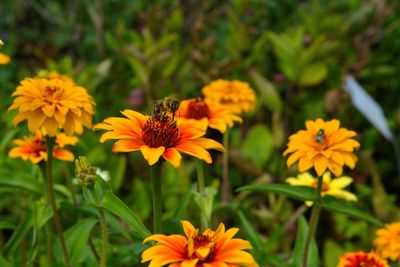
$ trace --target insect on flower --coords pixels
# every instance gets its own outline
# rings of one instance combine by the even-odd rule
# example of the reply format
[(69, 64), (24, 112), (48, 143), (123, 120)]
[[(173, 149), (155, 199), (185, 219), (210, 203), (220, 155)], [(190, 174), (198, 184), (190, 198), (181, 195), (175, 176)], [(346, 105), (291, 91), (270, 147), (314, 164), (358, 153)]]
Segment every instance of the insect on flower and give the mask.
[(161, 100), (157, 100), (154, 104), (152, 111), (152, 117), (154, 118), (157, 116), (164, 116), (168, 113), (172, 113), (172, 120), (174, 120), (175, 114), (178, 111), (180, 104), (179, 100), (176, 99), (171, 97), (165, 97), (165, 98)]

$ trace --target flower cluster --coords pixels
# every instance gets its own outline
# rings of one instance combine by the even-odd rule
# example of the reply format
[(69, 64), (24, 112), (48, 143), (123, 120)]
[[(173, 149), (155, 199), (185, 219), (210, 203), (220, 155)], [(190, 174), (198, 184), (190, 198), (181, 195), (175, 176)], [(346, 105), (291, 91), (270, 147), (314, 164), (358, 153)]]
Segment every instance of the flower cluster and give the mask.
[(375, 252), (365, 252), (360, 251), (356, 252), (346, 253), (344, 255), (340, 257), (340, 259), (339, 263), (336, 267), (389, 267), (388, 263), (383, 259)]
[(400, 222), (396, 222), (394, 223), (388, 224), (383, 228), (378, 229), (376, 232), (376, 237), (374, 241), (377, 251), (383, 258), (393, 260), (391, 261), (396, 261), (400, 260)]

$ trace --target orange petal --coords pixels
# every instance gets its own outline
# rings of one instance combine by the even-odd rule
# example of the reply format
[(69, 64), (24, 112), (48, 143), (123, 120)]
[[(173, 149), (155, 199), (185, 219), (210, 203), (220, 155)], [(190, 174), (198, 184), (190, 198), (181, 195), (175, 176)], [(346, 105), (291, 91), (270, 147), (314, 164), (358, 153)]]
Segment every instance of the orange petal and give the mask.
[(210, 154), (203, 148), (199, 146), (198, 146), (193, 142), (187, 141), (189, 140), (185, 140), (183, 141), (174, 147), (177, 149), (182, 152), (187, 154), (198, 158), (203, 160), (207, 163), (210, 164), (212, 163), (212, 159)]
[(197, 230), (189, 221), (183, 220), (180, 222), (182, 223), (183, 229), (185, 233), (188, 238), (192, 236), (194, 232), (198, 231)]
[(301, 157), (303, 158), (300, 158), (298, 167), (300, 172), (304, 172), (309, 169), (313, 166), (312, 162), (305, 157)]
[(155, 148), (150, 147), (146, 145), (142, 145), (140, 148), (141, 153), (142, 151), (143, 156), (147, 161), (150, 166), (154, 165), (159, 159), (162, 154), (164, 153), (166, 147), (162, 146)]
[(142, 145), (143, 147), (143, 141), (136, 139), (124, 139), (122, 140), (118, 140), (113, 146), (112, 151), (115, 152), (129, 152), (139, 150)]
[(328, 159), (323, 156), (316, 156), (314, 159), (314, 169), (315, 169), (318, 176), (320, 176), (324, 173), (328, 166)]
[(180, 166), (181, 159), (182, 157), (178, 150), (174, 148), (169, 148), (165, 150), (163, 154), (164, 159), (165, 159), (170, 163), (176, 168), (179, 168)]

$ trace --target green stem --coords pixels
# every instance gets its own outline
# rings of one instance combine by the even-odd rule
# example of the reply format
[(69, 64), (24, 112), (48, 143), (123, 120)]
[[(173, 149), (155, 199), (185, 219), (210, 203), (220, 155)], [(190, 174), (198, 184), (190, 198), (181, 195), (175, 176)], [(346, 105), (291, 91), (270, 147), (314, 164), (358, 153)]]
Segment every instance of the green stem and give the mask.
[(162, 231), (161, 216), (161, 179), (160, 174), (158, 171), (154, 174), (155, 170), (158, 170), (157, 166), (152, 166), (154, 167), (150, 167), (150, 173), (152, 185), (153, 210), (153, 233), (161, 233)]
[(313, 204), (313, 206), (310, 220), (309, 225), (308, 233), (307, 235), (303, 253), (303, 259), (302, 266), (304, 267), (308, 267), (308, 259), (309, 249), (315, 234), (317, 227), (319, 219), (319, 215), (321, 210), (321, 203), (322, 195), (321, 197), (322, 181), (322, 177), (318, 177), (318, 181), (316, 193), (316, 200)]
[(71, 267), (69, 260), (63, 232), (62, 226), (55, 199), (55, 194), (53, 184), (52, 170), (53, 150), (55, 142), (55, 137), (51, 137), (47, 136), (46, 138), (47, 150), (47, 159), (46, 166), (47, 176), (47, 195), (53, 211), (53, 217), (57, 233), (60, 240), (64, 261), (64, 266)]
[[(205, 187), (204, 174), (203, 164), (201, 160), (197, 160), (197, 172), (198, 188), (200, 195), (202, 199), (206, 197)], [(206, 213), (205, 215), (203, 211), (201, 211), (201, 229), (202, 231), (208, 228), (208, 218), (206, 218)]]
[[(46, 247), (47, 261), (49, 266), (53, 266), (53, 246), (52, 235), (53, 237), (52, 230), (52, 224), (48, 223), (45, 228), (46, 228)], [(47, 175), (46, 172), (47, 169), (45, 165), (41, 163), (40, 167), (42, 171), (42, 178), (44, 179), (43, 186), (44, 184), (44, 189), (45, 195), (44, 193), (45, 198), (46, 208), (50, 206), (50, 202), (47, 187), (46, 180), (45, 176)]]
[(225, 151), (223, 154), (223, 166), (222, 185), (222, 204), (226, 204), (228, 202), (229, 192), (230, 187), (228, 174), (229, 168), (228, 156), (229, 150), (229, 130), (227, 130), (223, 135), (223, 145), (225, 149)]
[(101, 254), (100, 267), (106, 267), (107, 257), (108, 236), (108, 230), (106, 221), (104, 213), (102, 209), (100, 208), (99, 207), (100, 219), (101, 226), (102, 240), (102, 247)]

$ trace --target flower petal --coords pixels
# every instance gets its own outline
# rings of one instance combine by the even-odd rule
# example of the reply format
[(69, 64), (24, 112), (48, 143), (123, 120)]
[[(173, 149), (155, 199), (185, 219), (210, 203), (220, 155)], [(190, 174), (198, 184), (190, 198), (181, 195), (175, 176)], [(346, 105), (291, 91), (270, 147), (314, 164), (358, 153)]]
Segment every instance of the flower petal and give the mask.
[(166, 147), (162, 146), (155, 148), (150, 147), (146, 145), (142, 145), (140, 148), (141, 153), (142, 151), (143, 156), (147, 161), (150, 166), (154, 165), (159, 159), (162, 154), (164, 153)]

